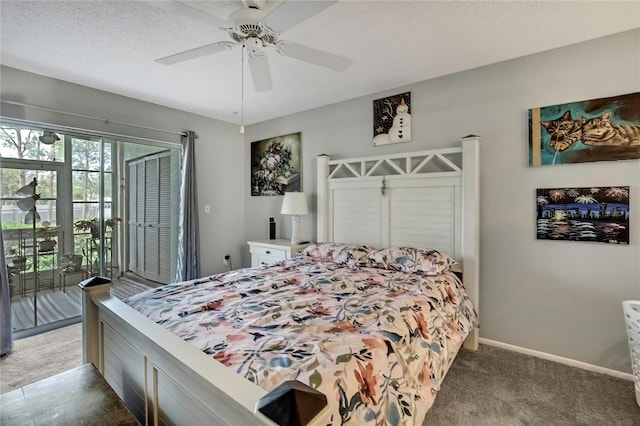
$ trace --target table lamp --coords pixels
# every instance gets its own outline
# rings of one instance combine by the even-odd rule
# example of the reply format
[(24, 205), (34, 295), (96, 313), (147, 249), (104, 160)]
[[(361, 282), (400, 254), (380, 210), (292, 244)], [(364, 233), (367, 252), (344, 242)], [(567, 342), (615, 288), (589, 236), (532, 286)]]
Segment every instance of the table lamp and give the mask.
[(285, 192), (281, 210), (281, 214), (292, 215), (292, 229), (291, 244), (299, 244), (301, 241), (299, 231), (300, 215), (306, 215), (309, 213), (307, 201), (303, 192)]

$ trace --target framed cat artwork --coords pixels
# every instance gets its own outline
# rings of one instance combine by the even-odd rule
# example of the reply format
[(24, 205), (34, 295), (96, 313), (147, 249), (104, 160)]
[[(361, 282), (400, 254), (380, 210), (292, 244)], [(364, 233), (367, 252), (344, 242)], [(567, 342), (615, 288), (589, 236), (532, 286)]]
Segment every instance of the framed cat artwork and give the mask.
[(624, 95), (529, 109), (529, 167), (588, 162), (640, 159), (640, 92)]

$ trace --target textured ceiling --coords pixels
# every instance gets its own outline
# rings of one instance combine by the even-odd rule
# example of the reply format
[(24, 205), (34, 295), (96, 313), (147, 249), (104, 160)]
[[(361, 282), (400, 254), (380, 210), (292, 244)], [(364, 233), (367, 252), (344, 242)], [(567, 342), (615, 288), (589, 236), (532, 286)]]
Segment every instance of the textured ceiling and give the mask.
[[(350, 58), (354, 64), (345, 72), (334, 71), (268, 52), (274, 90), (255, 93), (247, 69), (244, 78), (244, 122), (249, 124), (477, 67), (640, 27), (640, 1), (350, 1), (340, 1), (282, 34), (281, 38)], [(158, 58), (228, 38), (226, 33), (201, 22), (176, 15), (146, 2), (128, 1), (13, 1), (1, 0), (0, 61), (4, 65), (239, 124), (241, 105), (241, 49), (237, 48), (169, 66), (153, 62)], [(242, 4), (238, 1), (183, 1), (189, 5), (224, 19)], [(267, 8), (276, 7), (280, 1), (267, 1)]]

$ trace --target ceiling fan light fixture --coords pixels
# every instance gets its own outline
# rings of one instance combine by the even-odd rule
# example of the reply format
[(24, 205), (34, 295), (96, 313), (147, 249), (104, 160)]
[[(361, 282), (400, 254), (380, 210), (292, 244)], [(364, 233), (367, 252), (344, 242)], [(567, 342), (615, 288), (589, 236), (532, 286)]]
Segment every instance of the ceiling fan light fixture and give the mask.
[(229, 21), (238, 27), (247, 26), (247, 25), (252, 27), (257, 25), (264, 17), (264, 13), (262, 10), (254, 8), (241, 8), (232, 12), (229, 16)]
[(51, 145), (56, 142), (60, 140), (59, 136), (55, 133), (51, 131), (43, 131), (43, 133), (39, 138), (40, 142), (47, 145)]
[(242, 3), (248, 8), (262, 10), (266, 2), (266, 0), (242, 0)]

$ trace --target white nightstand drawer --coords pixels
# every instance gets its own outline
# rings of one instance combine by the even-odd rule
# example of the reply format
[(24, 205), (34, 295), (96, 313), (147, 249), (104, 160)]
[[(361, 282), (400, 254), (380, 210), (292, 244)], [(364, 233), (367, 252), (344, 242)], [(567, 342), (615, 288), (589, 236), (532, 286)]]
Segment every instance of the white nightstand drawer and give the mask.
[(251, 259), (251, 266), (253, 267), (272, 264), (281, 261), (289, 259), (299, 254), (309, 243), (297, 244), (291, 244), (290, 240), (279, 239), (275, 240), (271, 240), (249, 241), (248, 244), (250, 249)]
[(284, 249), (272, 247), (255, 246), (251, 248), (251, 253), (261, 257), (274, 257), (280, 260), (285, 260), (288, 252)]
[(266, 256), (252, 255), (252, 266), (256, 266), (269, 265), (285, 260), (286, 259), (282, 257), (270, 256)]

